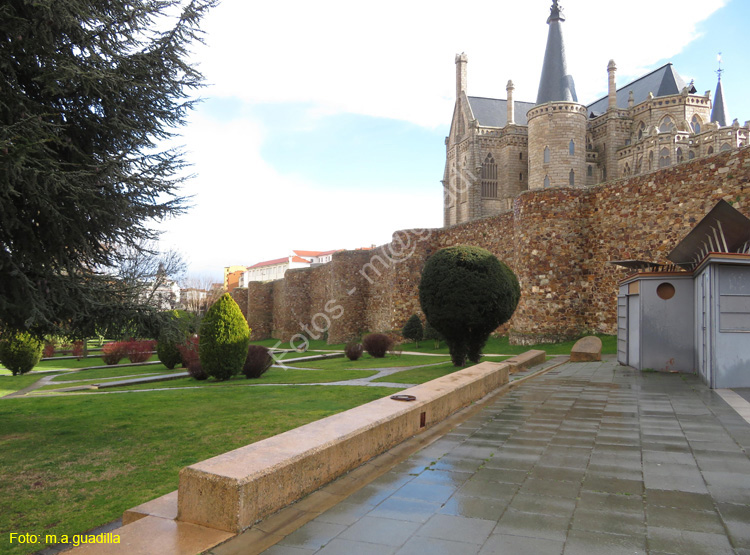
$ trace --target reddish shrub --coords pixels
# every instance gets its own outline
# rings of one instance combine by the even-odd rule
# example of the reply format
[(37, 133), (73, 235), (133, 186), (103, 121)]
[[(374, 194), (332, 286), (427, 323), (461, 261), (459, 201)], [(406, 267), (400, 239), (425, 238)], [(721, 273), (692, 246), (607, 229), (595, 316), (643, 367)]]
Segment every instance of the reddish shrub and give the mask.
[(348, 359), (352, 361), (358, 360), (362, 355), (364, 351), (363, 345), (357, 341), (351, 341), (346, 344), (345, 349), (345, 354)]
[(373, 333), (365, 336), (362, 342), (364, 350), (374, 358), (384, 358), (386, 354), (391, 348), (393, 344), (393, 340), (385, 334), (379, 333)]
[(199, 359), (196, 358), (187, 365), (187, 371), (189, 376), (197, 380), (205, 380), (210, 376), (204, 371)]
[(248, 353), (243, 368), (242, 372), (248, 379), (261, 377), (273, 364), (273, 360), (268, 349), (265, 347), (257, 345), (250, 345), (248, 348)]
[(82, 340), (79, 340), (74, 342), (72, 347), (71, 354), (74, 356), (79, 360), (82, 358), (84, 350), (83, 345), (84, 345)]
[(199, 335), (195, 335), (190, 337), (183, 343), (177, 346), (181, 357), (183, 366), (187, 368), (193, 363), (199, 361)]
[(120, 361), (127, 356), (128, 352), (127, 347), (127, 343), (123, 342), (111, 342), (109, 343), (105, 343), (102, 347), (102, 358), (106, 365), (114, 365), (119, 364)]
[(55, 352), (55, 344), (53, 343), (46, 343), (43, 349), (43, 357), (46, 358), (50, 358), (54, 356)]
[(147, 361), (151, 356), (155, 348), (155, 341), (149, 340), (132, 340), (127, 342), (127, 357), (131, 363), (141, 363)]

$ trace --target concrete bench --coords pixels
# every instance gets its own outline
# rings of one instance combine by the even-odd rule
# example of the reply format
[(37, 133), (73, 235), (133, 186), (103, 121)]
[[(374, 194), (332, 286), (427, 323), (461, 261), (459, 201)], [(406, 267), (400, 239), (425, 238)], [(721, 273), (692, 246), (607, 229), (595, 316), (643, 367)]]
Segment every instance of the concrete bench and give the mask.
[(546, 352), (541, 350), (530, 350), (503, 361), (510, 365), (510, 374), (515, 373), (542, 363), (546, 361)]
[(405, 390), (401, 393), (417, 399), (407, 403), (386, 397), (195, 464), (180, 470), (177, 520), (233, 533), (237, 533), (356, 467), (508, 383), (510, 364), (485, 362)]
[(572, 362), (586, 362), (601, 361), (602, 342), (598, 337), (592, 336), (587, 336), (578, 340), (574, 345), (571, 351), (570, 360)]

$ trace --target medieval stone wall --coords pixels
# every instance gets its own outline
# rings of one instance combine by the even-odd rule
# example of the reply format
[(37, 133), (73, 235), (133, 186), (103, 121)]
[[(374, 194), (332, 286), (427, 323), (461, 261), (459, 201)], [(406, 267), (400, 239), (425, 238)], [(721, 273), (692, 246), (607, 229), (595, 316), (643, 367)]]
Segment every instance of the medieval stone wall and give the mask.
[(411, 315), (419, 312), (418, 285), (424, 261), (439, 248), (468, 243), (488, 249), (511, 267), (521, 282), (522, 298), (509, 326), (512, 341), (519, 343), (560, 340), (586, 332), (614, 333), (616, 329), (616, 305), (617, 283), (627, 272), (607, 263), (612, 260), (635, 259), (665, 262), (668, 253), (720, 199), (725, 199), (746, 215), (750, 215), (750, 147), (705, 158), (698, 159), (655, 172), (588, 188), (556, 188), (523, 192), (515, 201), (513, 211), (441, 229), (397, 231), (391, 243), (371, 251), (348, 251), (335, 254), (331, 263), (313, 268), (287, 271), (285, 279), (268, 284), (250, 284), (245, 312), (255, 340), (270, 334), (286, 342), (299, 333), (323, 336), (324, 327), (330, 343), (341, 342), (364, 331), (399, 330)]

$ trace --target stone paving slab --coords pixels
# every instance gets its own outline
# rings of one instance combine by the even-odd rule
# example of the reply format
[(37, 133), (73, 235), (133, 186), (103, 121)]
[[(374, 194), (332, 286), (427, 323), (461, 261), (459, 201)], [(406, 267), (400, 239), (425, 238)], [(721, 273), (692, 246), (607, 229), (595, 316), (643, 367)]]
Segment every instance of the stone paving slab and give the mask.
[(565, 364), (521, 385), (487, 405), (452, 430), (296, 530), (254, 540), (255, 527), (209, 552), (215, 554), (242, 553), (372, 553), (491, 554), (500, 553), (611, 554), (622, 553), (685, 554), (750, 553), (750, 424), (695, 376), (641, 372), (609, 361)]

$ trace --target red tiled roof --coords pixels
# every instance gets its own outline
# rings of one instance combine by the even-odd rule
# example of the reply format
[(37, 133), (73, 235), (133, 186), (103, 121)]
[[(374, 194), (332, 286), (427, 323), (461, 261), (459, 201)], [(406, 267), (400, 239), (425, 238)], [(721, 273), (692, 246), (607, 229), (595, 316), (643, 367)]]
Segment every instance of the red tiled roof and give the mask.
[(320, 251), (313, 251), (297, 250), (292, 251), (297, 255), (302, 257), (306, 256), (309, 257), (314, 256), (318, 256), (323, 253)]
[(260, 262), (253, 265), (248, 268), (249, 269), (265, 266), (281, 264), (282, 263), (288, 262), (288, 257), (283, 257), (285, 258), (282, 258), (271, 260)]
[[(267, 266), (277, 265), (289, 262), (289, 257), (282, 258), (260, 262), (248, 268), (250, 269)], [(299, 257), (301, 256), (291, 256), (291, 262), (300, 263), (305, 263), (309, 264), (312, 261)], [(296, 253), (303, 252), (307, 252), (305, 251), (293, 251)]]

